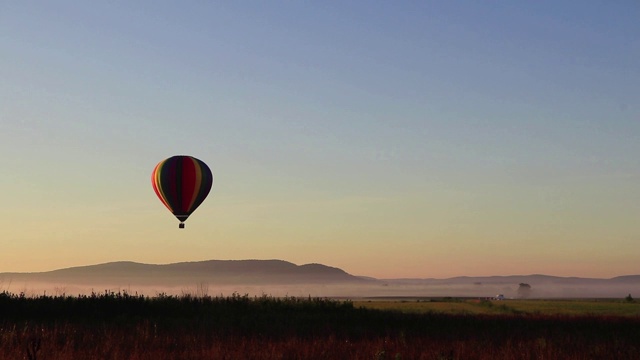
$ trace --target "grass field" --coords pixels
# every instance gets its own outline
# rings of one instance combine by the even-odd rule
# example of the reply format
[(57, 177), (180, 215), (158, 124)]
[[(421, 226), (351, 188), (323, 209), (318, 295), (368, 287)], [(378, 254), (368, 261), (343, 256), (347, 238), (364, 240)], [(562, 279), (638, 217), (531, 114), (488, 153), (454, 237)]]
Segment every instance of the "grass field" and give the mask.
[(0, 292), (0, 359), (348, 359), (640, 359), (640, 317), (637, 303), (619, 301), (483, 301), (467, 299), (434, 299), (430, 301), (348, 301), (313, 298), (292, 298), (254, 297), (235, 295), (228, 297), (159, 296), (151, 297), (108, 292), (86, 296), (47, 296), (29, 297)]
[(386, 300), (357, 300), (353, 302), (354, 306), (370, 309), (397, 311), (408, 313), (425, 313), (434, 312), (452, 314), (535, 314), (558, 315), (603, 315), (626, 316), (640, 316), (640, 302), (621, 299), (582, 299), (560, 300), (489, 300), (441, 298), (434, 299)]

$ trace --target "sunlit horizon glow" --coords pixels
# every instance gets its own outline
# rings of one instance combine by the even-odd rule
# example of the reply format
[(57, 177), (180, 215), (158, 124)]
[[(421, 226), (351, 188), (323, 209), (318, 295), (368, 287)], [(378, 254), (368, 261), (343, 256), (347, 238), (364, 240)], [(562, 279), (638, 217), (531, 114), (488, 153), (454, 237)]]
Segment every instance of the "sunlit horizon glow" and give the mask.
[[(539, 274), (603, 278), (640, 273), (640, 42), (640, 5), (637, 1), (562, 3), (547, 1), (524, 3), (501, 1), (488, 5), (471, 1), (399, 3), (395, 2), (242, 3), (174, 4), (162, 2), (82, 2), (67, 0), (51, 3), (10, 2), (0, 5), (0, 127), (2, 209), (0, 215), (0, 272), (34, 272), (124, 260), (155, 264), (206, 260), (279, 259), (298, 264), (319, 263), (340, 268), (351, 274), (384, 278), (431, 278)], [(191, 155), (209, 164), (216, 181), (208, 197), (179, 231), (177, 221), (156, 198), (149, 177), (157, 162), (177, 154)]]

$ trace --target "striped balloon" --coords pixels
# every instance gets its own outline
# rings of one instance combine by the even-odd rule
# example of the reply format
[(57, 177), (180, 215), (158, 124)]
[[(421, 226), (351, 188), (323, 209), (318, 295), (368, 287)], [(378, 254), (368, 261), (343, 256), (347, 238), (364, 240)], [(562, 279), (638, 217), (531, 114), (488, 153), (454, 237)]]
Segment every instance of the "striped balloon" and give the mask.
[(213, 174), (207, 165), (200, 160), (190, 156), (182, 156), (173, 156), (158, 163), (152, 173), (151, 179), (153, 188), (158, 197), (169, 210), (180, 222), (179, 228), (184, 228), (184, 223), (194, 210), (202, 203), (209, 193), (213, 183)]

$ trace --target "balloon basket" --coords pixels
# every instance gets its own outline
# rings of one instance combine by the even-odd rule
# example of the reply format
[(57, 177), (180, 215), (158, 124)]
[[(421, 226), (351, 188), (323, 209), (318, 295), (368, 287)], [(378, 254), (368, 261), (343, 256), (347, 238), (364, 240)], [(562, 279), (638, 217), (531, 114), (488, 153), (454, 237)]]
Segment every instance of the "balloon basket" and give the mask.
[(184, 229), (185, 228), (185, 224), (184, 223), (180, 223), (179, 226), (180, 229)]

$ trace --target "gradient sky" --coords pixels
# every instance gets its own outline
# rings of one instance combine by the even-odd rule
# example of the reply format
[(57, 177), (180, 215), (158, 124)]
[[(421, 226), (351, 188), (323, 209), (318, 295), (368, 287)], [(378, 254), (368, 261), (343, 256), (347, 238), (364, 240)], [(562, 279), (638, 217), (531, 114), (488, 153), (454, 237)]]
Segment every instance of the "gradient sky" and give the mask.
[[(317, 262), (341, 268), (350, 273), (382, 278), (528, 274), (597, 277), (640, 274), (640, 3), (636, 0), (604, 1), (142, 1), (7, 1), (0, 2), (0, 190), (0, 271), (38, 271), (121, 260), (156, 263), (219, 259), (282, 259), (299, 264)], [(151, 189), (150, 174), (157, 162), (175, 154), (189, 154), (209, 163), (216, 179), (211, 194), (181, 229)]]

